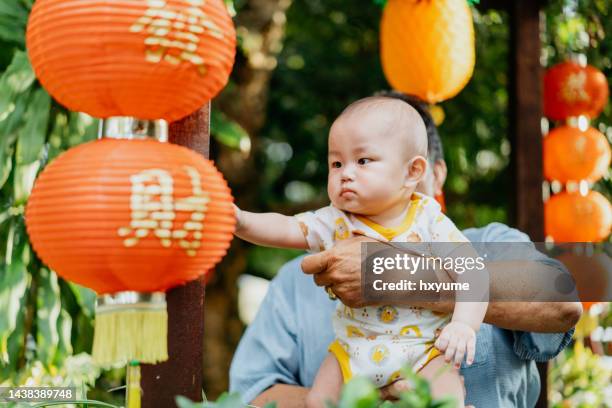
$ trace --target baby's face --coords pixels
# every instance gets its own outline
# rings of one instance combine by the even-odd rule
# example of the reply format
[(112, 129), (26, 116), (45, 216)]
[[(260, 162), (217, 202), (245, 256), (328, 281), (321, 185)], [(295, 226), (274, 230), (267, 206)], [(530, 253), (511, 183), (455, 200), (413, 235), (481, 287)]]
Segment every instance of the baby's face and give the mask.
[(353, 213), (364, 215), (376, 215), (395, 205), (411, 193), (406, 191), (405, 185), (410, 159), (408, 152), (412, 150), (401, 144), (411, 143), (406, 138), (396, 135), (397, 131), (391, 124), (392, 116), (382, 111), (378, 111), (342, 116), (335, 121), (330, 131), (328, 162), (329, 167), (328, 184), (328, 193), (331, 201), (337, 208)]

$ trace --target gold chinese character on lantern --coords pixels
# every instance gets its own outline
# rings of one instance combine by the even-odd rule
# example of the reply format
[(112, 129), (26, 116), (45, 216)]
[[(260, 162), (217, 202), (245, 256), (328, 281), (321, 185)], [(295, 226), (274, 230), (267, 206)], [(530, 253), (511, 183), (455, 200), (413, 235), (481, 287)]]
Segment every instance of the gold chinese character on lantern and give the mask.
[[(124, 238), (123, 242), (126, 247), (132, 247), (138, 244), (140, 239), (148, 237), (152, 233), (164, 247), (171, 247), (173, 240), (191, 256), (195, 256), (197, 250), (201, 245), (203, 222), (209, 200), (208, 195), (202, 190), (200, 175), (194, 167), (185, 166), (184, 169), (190, 178), (192, 189), (192, 195), (179, 199), (174, 199), (174, 180), (168, 171), (160, 169), (147, 169), (131, 176), (131, 187), (130, 206), (131, 214), (129, 227), (122, 227), (118, 229), (118, 235)], [(185, 212), (190, 213), (190, 217), (177, 229), (175, 223), (177, 212)]]
[(586, 91), (585, 87), (587, 79), (586, 72), (582, 71), (580, 72), (574, 73), (568, 76), (566, 80), (561, 89), (562, 98), (568, 102), (573, 102), (588, 101), (589, 97)]
[(166, 0), (147, 0), (148, 7), (143, 14), (130, 28), (131, 32), (139, 33), (144, 31), (148, 34), (145, 40), (145, 57), (147, 61), (158, 64), (161, 60), (177, 65), (181, 62), (188, 62), (194, 65), (202, 76), (206, 71), (203, 57), (197, 53), (200, 40), (200, 35), (206, 32), (211, 35), (219, 38), (223, 37), (222, 31), (204, 11), (202, 7), (206, 0), (184, 0), (184, 7), (169, 6)]

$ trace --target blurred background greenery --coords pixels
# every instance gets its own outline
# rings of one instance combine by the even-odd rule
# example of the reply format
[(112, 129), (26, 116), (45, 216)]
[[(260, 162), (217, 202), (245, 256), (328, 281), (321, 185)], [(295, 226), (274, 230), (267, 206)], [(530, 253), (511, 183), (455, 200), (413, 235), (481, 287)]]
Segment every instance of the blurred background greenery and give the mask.
[[(339, 0), (226, 0), (236, 23), (239, 45), (235, 67), (228, 87), (213, 101), (211, 155), (230, 183), (239, 206), (249, 210), (294, 213), (326, 204), (326, 162), (327, 132), (332, 121), (348, 103), (388, 87), (381, 71), (378, 50), (378, 30), (381, 8), (372, 1), (351, 2)], [(121, 390), (111, 394), (104, 391), (122, 384), (121, 369), (101, 373), (91, 370), (88, 355), (91, 347), (94, 295), (89, 291), (64, 281), (42, 265), (29, 246), (22, 213), (36, 174), (63, 150), (95, 138), (97, 122), (86, 115), (69, 112), (50, 99), (34, 78), (25, 50), (24, 30), (33, 0), (7, 0), (0, 3), (0, 277), (0, 384), (45, 384), (72, 378), (91, 387), (90, 397), (121, 401)], [(508, 131), (509, 18), (503, 11), (475, 11), (477, 62), (473, 79), (459, 96), (441, 104), (446, 118), (440, 126), (449, 172), (445, 190), (449, 216), (461, 227), (482, 226), (494, 221), (511, 224), (511, 175), (508, 169), (511, 148)], [(244, 273), (270, 279), (283, 263), (300, 252), (262, 248), (236, 241), (209, 284), (206, 297), (205, 342), (205, 390), (212, 398), (227, 389), (227, 375), (230, 359), (244, 327), (238, 316), (237, 278)], [(612, 80), (612, 4), (607, 0), (550, 0), (544, 10), (542, 66), (549, 66), (579, 52)], [(612, 109), (609, 104), (593, 124), (612, 141)], [(612, 186), (609, 174), (594, 187), (610, 198)]]

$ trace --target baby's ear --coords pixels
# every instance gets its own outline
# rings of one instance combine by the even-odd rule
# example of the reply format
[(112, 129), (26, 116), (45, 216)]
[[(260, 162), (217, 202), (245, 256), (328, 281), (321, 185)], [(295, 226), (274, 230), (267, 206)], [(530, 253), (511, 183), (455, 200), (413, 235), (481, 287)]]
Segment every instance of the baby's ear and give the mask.
[(426, 159), (421, 156), (416, 156), (409, 162), (407, 168), (406, 187), (415, 187), (424, 177), (426, 173), (428, 164)]

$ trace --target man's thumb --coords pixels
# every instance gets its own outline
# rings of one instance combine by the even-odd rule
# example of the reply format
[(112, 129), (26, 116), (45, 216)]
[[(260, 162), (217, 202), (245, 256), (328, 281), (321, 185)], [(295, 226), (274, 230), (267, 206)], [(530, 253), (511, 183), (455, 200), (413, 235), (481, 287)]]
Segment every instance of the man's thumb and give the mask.
[(321, 272), (327, 269), (328, 251), (324, 251), (309, 255), (303, 258), (301, 265), (303, 272), (307, 274), (316, 274)]

